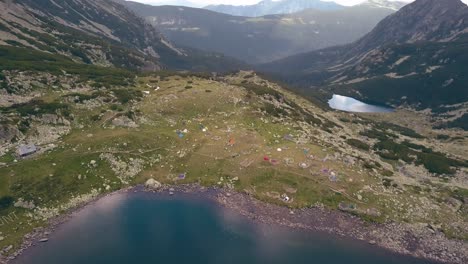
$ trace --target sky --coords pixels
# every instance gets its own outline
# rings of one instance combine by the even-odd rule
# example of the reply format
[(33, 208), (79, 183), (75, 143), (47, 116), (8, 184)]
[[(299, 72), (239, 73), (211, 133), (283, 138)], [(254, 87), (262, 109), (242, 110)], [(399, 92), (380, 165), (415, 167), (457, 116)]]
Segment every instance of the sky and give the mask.
[[(259, 2), (261, 0), (187, 0), (197, 5), (202, 6), (213, 4), (220, 4), (241, 5), (249, 5), (254, 4)], [(347, 5), (348, 6), (358, 4), (367, 0), (322, 0), (325, 1), (333, 1), (343, 5)], [(169, 3), (167, 2), (179, 1), (177, 0), (131, 0), (133, 1), (150, 4), (155, 3), (162, 2)], [(406, 2), (410, 2), (413, 0), (399, 0), (402, 1)], [(464, 2), (468, 4), (468, 0), (461, 0)]]

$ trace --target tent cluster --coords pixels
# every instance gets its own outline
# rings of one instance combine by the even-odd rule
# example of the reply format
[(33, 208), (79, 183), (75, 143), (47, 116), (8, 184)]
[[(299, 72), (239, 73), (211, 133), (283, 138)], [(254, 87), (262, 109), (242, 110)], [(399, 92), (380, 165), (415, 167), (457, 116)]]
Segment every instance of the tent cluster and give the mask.
[(202, 124), (201, 125), (200, 123), (199, 128), (202, 132), (207, 132), (208, 130), (208, 128)]
[(322, 170), (321, 168), (321, 173), (322, 173), (328, 176), (329, 180), (332, 182), (336, 182), (338, 181), (338, 177), (336, 173), (333, 171), (329, 169), (325, 168), (323, 168)]

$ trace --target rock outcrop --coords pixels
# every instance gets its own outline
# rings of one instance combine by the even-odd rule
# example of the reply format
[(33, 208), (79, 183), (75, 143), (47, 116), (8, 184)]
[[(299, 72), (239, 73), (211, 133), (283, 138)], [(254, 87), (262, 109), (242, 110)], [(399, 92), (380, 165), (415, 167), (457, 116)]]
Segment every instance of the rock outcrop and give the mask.
[(161, 183), (157, 181), (152, 178), (150, 179), (148, 179), (145, 183), (145, 187), (152, 190), (156, 190), (160, 188), (161, 188), (162, 184)]

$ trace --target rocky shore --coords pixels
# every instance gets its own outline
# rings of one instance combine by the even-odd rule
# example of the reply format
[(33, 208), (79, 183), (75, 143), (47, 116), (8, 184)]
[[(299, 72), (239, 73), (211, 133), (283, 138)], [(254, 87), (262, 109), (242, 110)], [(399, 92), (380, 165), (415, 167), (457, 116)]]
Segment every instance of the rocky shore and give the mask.
[[(299, 209), (294, 209), (262, 202), (247, 194), (219, 188), (208, 188), (193, 184), (176, 186), (160, 185), (152, 185), (148, 190), (141, 186), (124, 189), (107, 195), (144, 191), (155, 192), (164, 195), (173, 195), (188, 194), (215, 201), (221, 206), (234, 211), (256, 222), (315, 231), (322, 231), (348, 238), (366, 241), (372, 246), (378, 246), (398, 253), (440, 262), (458, 264), (468, 263), (468, 242), (448, 239), (444, 234), (425, 225), (411, 225), (403, 223), (396, 223), (378, 224), (366, 222), (360, 218), (344, 212), (331, 210), (319, 207), (315, 207)], [(50, 220), (48, 226), (43, 228), (38, 228), (26, 236), (20, 249), (13, 254), (7, 257), (0, 256), (0, 263), (14, 263), (15, 259), (27, 249), (41, 243), (47, 242), (48, 236), (59, 226), (71, 218), (76, 213), (106, 195), (101, 195), (91, 202), (83, 205), (61, 216)]]

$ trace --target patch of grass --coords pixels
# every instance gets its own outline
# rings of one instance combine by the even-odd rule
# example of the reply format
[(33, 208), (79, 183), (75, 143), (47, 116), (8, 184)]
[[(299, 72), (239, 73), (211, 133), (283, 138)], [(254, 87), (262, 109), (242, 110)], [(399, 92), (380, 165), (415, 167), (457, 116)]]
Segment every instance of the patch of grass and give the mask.
[(119, 103), (124, 104), (126, 104), (133, 100), (138, 101), (140, 101), (143, 96), (143, 94), (141, 91), (132, 89), (112, 89), (113, 94), (115, 95)]

